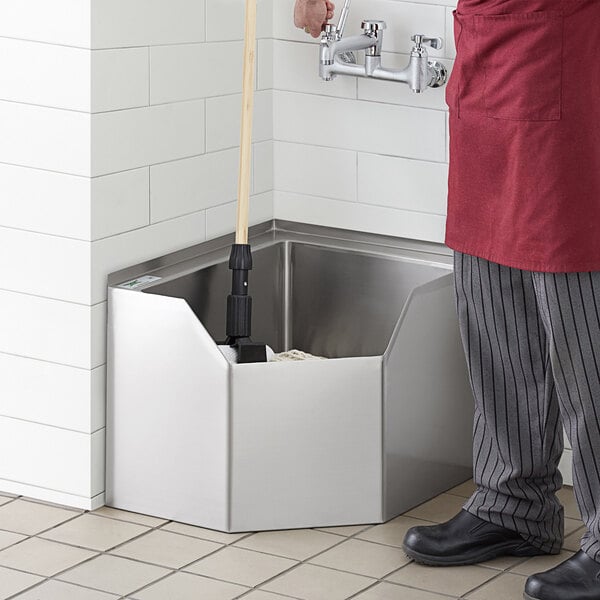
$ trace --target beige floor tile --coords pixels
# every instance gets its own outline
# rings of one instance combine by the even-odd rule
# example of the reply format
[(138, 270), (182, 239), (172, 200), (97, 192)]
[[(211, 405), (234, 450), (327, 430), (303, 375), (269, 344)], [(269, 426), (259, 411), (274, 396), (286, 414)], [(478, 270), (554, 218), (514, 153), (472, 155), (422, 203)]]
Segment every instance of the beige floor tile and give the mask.
[(563, 544), (563, 548), (570, 551), (575, 552), (579, 551), (581, 546), (581, 539), (587, 529), (582, 528), (565, 537)]
[(260, 532), (236, 542), (235, 546), (299, 560), (304, 560), (335, 545), (342, 541), (340, 536), (318, 531), (317, 530), (291, 530)]
[(310, 563), (372, 577), (381, 578), (404, 565), (410, 562), (402, 549), (356, 539), (350, 539), (310, 560)]
[(38, 538), (30, 538), (0, 552), (0, 565), (29, 572), (35, 574), (49, 577), (76, 565), (94, 556), (94, 552)]
[(249, 535), (249, 533), (231, 534), (175, 522), (171, 522), (161, 527), (161, 529), (195, 537), (223, 544), (231, 544)]
[(13, 499), (8, 497), (2, 496), (0, 496), (0, 506), (3, 505), (4, 505), (13, 501)]
[(465, 499), (459, 496), (448, 494), (442, 494), (429, 501), (424, 503), (405, 513), (406, 516), (422, 519), (438, 523), (446, 522), (459, 513), (465, 503)]
[(90, 514), (108, 517), (115, 519), (147, 526), (150, 527), (156, 527), (168, 522), (168, 520), (158, 518), (146, 515), (121, 510), (106, 506), (100, 508), (90, 513)]
[(549, 555), (530, 558), (524, 562), (514, 567), (509, 571), (527, 576), (548, 570), (552, 568), (573, 556), (573, 552), (564, 550), (558, 555)]
[(114, 600), (119, 598), (119, 596), (82, 587), (54, 580), (49, 580), (16, 597), (15, 600)]
[(0, 567), (0, 600), (4, 600), (44, 580), (43, 578), (38, 576), (25, 573), (2, 567)]
[(447, 493), (463, 497), (464, 498), (470, 498), (473, 493), (475, 492), (476, 488), (475, 484), (472, 479), (471, 479), (447, 491)]
[(461, 596), (472, 590), (499, 574), (496, 570), (478, 566), (465, 566), (444, 568), (423, 566), (415, 563), (411, 563), (388, 577), (388, 581), (402, 585), (453, 596)]
[(152, 563), (171, 568), (177, 569), (189, 564), (223, 547), (221, 544), (161, 530), (155, 530), (115, 549), (110, 553), (117, 555)]
[(119, 557), (101, 555), (56, 577), (60, 580), (116, 594), (124, 595), (129, 594), (167, 575), (171, 570), (146, 564)]
[(509, 573), (502, 573), (497, 578), (492, 580), (473, 592), (464, 597), (470, 600), (522, 600), (525, 584), (527, 577)]
[(0, 550), (8, 547), (20, 541), (24, 540), (27, 536), (11, 532), (4, 531), (0, 531)]
[(441, 600), (445, 599), (448, 600), (448, 596), (441, 596), (431, 592), (423, 591), (390, 583), (382, 582), (370, 588), (364, 592), (356, 596), (353, 600)]
[(227, 581), (250, 587), (255, 587), (294, 566), (297, 562), (293, 560), (235, 547), (229, 546), (193, 564), (185, 569), (196, 574)]
[(512, 568), (526, 560), (522, 557), (504, 556), (498, 558), (486, 561), (480, 565), (488, 567), (498, 570), (504, 571)]
[(572, 486), (565, 486), (557, 492), (557, 496), (560, 501), (564, 507), (564, 513), (566, 517), (572, 518), (576, 519), (581, 520), (581, 516), (576, 502)]
[(43, 538), (102, 551), (112, 548), (150, 530), (148, 527), (93, 515), (88, 513), (80, 516), (73, 520), (43, 534)]
[(259, 590), (255, 590), (244, 596), (242, 600), (283, 600), (287, 597), (281, 595), (270, 592)]
[(0, 507), (0, 529), (28, 535), (33, 535), (71, 519), (78, 514), (73, 511), (54, 507), (48, 505), (26, 501), (21, 499), (17, 499)]
[(565, 517), (564, 522), (564, 527), (565, 537), (584, 526), (583, 522), (579, 519), (574, 519)]
[(376, 580), (361, 576), (307, 564), (304, 564), (284, 574), (263, 586), (263, 589), (305, 600), (343, 600), (373, 584)]
[(355, 538), (393, 546), (401, 547), (403, 540), (408, 529), (414, 526), (423, 526), (434, 525), (435, 523), (407, 517), (401, 516), (385, 524), (378, 525), (358, 534)]
[(343, 526), (331, 527), (315, 528), (319, 531), (336, 534), (347, 537), (352, 536), (366, 529), (371, 527), (371, 525), (359, 525), (357, 526)]
[(249, 589), (233, 584), (214, 580), (191, 574), (179, 572), (148, 587), (132, 596), (132, 600), (198, 600), (202, 599), (211, 600), (231, 600), (238, 597)]

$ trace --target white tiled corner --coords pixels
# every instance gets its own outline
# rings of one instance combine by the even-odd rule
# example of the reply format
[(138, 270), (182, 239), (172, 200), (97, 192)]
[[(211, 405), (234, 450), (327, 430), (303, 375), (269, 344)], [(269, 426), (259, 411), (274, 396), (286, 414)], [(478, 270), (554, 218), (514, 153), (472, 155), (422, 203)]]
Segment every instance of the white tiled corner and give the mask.
[(149, 84), (150, 80), (149, 67), (149, 48), (121, 48), (109, 50), (95, 50), (91, 52), (91, 112), (97, 112), (117, 110), (145, 106), (149, 104)]
[[(101, 302), (106, 298), (107, 290), (107, 275), (126, 267), (188, 247), (204, 241), (206, 236), (206, 216), (203, 211), (199, 211), (128, 232), (99, 240), (92, 243), (92, 271), (93, 275), (91, 300), (93, 304)], [(105, 325), (100, 323), (101, 328)]]
[[(235, 222), (237, 207), (237, 203), (234, 202), (207, 209), (206, 214), (206, 233), (207, 239), (212, 239), (230, 233), (235, 230)], [(261, 194), (251, 196), (250, 203), (249, 226), (259, 224), (272, 219), (274, 215), (273, 204), (273, 191)]]
[(54, 362), (86, 369), (94, 368), (104, 363), (105, 342), (101, 339), (93, 336), (92, 327), (96, 324), (101, 330), (105, 325), (105, 307), (100, 305), (93, 307), (14, 292), (0, 290), (0, 352)]
[(264, 39), (258, 41), (256, 73), (256, 82), (257, 88), (261, 90), (270, 89), (274, 88), (274, 58), (273, 54), (274, 48), (274, 40), (270, 39)]
[(259, 194), (269, 192), (274, 189), (274, 144), (271, 140), (263, 142), (257, 143), (253, 145), (253, 166), (252, 189), (252, 193)]
[(150, 222), (150, 208), (149, 204), (150, 176), (148, 167), (144, 167), (91, 179), (91, 217), (90, 221), (91, 229), (91, 240), (96, 240), (147, 226)]
[[(206, 99), (206, 129), (207, 151), (212, 152), (228, 148), (239, 146), (240, 140), (241, 94)], [(257, 91), (255, 102), (253, 136), (253, 142), (271, 140), (273, 136), (273, 102), (272, 91)]]
[[(0, 140), (0, 162), (25, 166), (75, 175), (89, 176), (91, 165), (91, 129), (90, 114), (5, 101), (0, 101), (0, 129), (2, 133)], [(68, 132), (67, 141), (64, 132)]]
[(341, 149), (283, 142), (275, 142), (274, 147), (275, 181), (275, 189), (280, 191), (327, 197), (340, 200), (353, 201), (357, 200), (357, 154), (353, 151)]
[(236, 198), (238, 178), (239, 151), (236, 147), (226, 150), (202, 155), (195, 157), (153, 166), (150, 170), (151, 182), (151, 217), (153, 223), (166, 220), (214, 206), (230, 202)]
[[(93, 436), (82, 433), (0, 416), (0, 450), (4, 458), (0, 466), (0, 479), (16, 481), (26, 481), (31, 485), (60, 491), (64, 493), (90, 498), (101, 491), (95, 484), (96, 475), (92, 473), (93, 449)], [(20, 447), (19, 453), (12, 450), (16, 447)], [(27, 444), (23, 444), (23, 440), (27, 440)]]
[(0, 164), (0, 226), (10, 227), (54, 235), (70, 237), (84, 240), (89, 239), (90, 221), (90, 179), (83, 177), (5, 164)]
[(275, 218), (334, 227), (351, 230), (372, 232), (387, 235), (441, 243), (444, 237), (445, 225), (445, 216), (401, 210), (385, 207), (365, 205), (357, 202), (347, 202), (312, 196), (275, 191)]
[(91, 69), (90, 51), (73, 47), (0, 37), (0, 57), (2, 61), (2, 76), (0, 80), (0, 98), (4, 100), (88, 112), (90, 108), (90, 91)]
[[(0, 277), (3, 289), (72, 302), (85, 303), (89, 301), (91, 251), (89, 243), (83, 241), (9, 228), (0, 227), (0, 246), (11, 249), (10, 253), (0, 253)], [(15, 254), (28, 258), (19, 262), (14, 260)]]
[(52, 44), (89, 48), (91, 41), (90, 36), (91, 0), (56, 0), (52, 2), (45, 0), (21, 0), (17, 2), (0, 2), (0, 36), (10, 38), (29, 40), (36, 40)]
[(103, 367), (93, 370), (79, 368), (7, 354), (0, 354), (0, 381), (2, 381), (2, 393), (0, 397), (0, 415), (90, 434), (103, 425), (104, 417), (103, 405), (104, 381), (105, 371)]
[(185, 102), (103, 113), (92, 115), (92, 129), (93, 133), (92, 146), (92, 174), (96, 176), (138, 168), (204, 153), (204, 100)]

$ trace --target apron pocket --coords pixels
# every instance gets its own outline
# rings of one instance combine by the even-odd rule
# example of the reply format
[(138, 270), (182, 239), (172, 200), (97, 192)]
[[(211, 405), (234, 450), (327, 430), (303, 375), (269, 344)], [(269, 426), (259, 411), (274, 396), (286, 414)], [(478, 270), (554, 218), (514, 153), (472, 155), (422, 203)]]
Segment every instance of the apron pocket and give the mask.
[(483, 69), (484, 79), (483, 97), (486, 115), (492, 118), (518, 120), (561, 120), (563, 29), (563, 15), (557, 11), (540, 11), (536, 12), (493, 15), (478, 15), (474, 16), (477, 34), (479, 68)]
[[(455, 68), (453, 68), (445, 88), (445, 100), (448, 107), (453, 110), (458, 108), (458, 73), (455, 74)], [(454, 39), (458, 58), (459, 52), (459, 46), (460, 36), (462, 32), (462, 26), (458, 18), (456, 9), (452, 11), (454, 28)]]

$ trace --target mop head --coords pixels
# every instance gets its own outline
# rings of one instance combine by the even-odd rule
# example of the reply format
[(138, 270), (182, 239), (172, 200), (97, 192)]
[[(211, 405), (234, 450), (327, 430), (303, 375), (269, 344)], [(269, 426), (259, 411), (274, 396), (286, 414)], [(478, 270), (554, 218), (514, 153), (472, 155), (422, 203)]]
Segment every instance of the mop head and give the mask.
[[(276, 354), (270, 346), (266, 346), (267, 362), (280, 362), (293, 361), (316, 360), (324, 360), (326, 357), (318, 357), (299, 350), (292, 350)], [(231, 346), (225, 345), (218, 345), (219, 349), (228, 361), (234, 364), (238, 362), (237, 357), (237, 350)]]
[(325, 357), (315, 356), (311, 354), (304, 352), (300, 350), (296, 349), (276, 354), (275, 354), (269, 359), (269, 362), (299, 361), (310, 360), (325, 360)]

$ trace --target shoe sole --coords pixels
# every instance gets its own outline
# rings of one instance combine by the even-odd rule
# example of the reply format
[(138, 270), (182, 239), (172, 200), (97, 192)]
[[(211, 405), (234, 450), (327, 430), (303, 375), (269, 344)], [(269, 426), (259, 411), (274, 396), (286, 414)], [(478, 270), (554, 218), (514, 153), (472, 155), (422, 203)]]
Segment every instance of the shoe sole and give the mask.
[[(521, 541), (516, 547), (514, 542), (511, 542), (493, 547), (481, 552), (463, 556), (459, 558), (453, 557), (443, 557), (421, 554), (403, 545), (403, 549), (408, 557), (420, 564), (428, 566), (461, 566), (475, 564), (491, 560), (500, 556), (510, 556), (525, 557), (543, 555), (547, 553), (528, 545), (524, 549)], [(524, 600), (537, 600), (533, 598), (527, 598)]]

